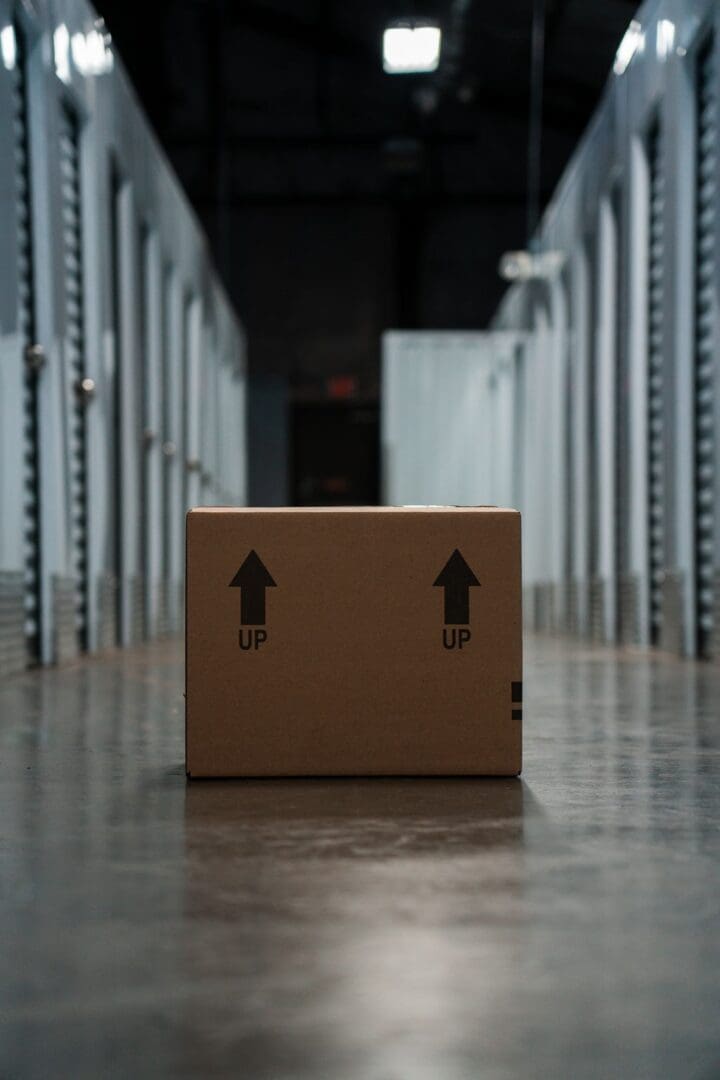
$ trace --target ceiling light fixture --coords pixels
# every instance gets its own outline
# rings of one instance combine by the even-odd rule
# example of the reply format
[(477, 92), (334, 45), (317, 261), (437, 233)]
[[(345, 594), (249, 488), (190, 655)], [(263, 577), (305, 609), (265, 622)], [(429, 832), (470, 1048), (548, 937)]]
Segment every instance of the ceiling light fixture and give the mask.
[(436, 70), (439, 64), (441, 44), (441, 31), (439, 26), (425, 21), (405, 20), (386, 27), (383, 36), (383, 70), (389, 74), (429, 73)]
[(613, 66), (613, 70), (616, 75), (621, 75), (625, 72), (635, 54), (641, 47), (643, 43), (643, 35), (641, 24), (636, 20), (632, 20), (629, 25), (623, 37), (617, 50)]
[(5, 68), (9, 71), (14, 69), (16, 65), (17, 53), (17, 45), (13, 25), (9, 24), (0, 29), (0, 50)]
[(554, 279), (562, 269), (566, 261), (565, 252), (552, 250), (539, 253), (535, 253), (527, 251), (507, 251), (501, 257), (498, 269), (500, 276), (505, 280), (512, 283), (537, 279), (548, 281)]
[(70, 84), (72, 76), (70, 64), (70, 35), (67, 27), (63, 22), (56, 27), (53, 36), (53, 47), (56, 75), (66, 84)]
[(657, 25), (656, 34), (656, 49), (657, 55), (660, 60), (665, 60), (673, 51), (675, 39), (675, 25), (671, 20), (665, 19), (660, 19)]
[(107, 36), (95, 27), (86, 34), (79, 32), (72, 35), (70, 45), (73, 61), (78, 71), (85, 76), (99, 76), (112, 71), (114, 59), (112, 51), (108, 46)]

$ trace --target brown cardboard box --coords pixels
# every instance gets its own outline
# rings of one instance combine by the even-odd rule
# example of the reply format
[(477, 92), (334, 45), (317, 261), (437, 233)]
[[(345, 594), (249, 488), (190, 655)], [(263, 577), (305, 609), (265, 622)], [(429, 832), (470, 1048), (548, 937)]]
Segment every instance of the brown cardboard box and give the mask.
[(252, 776), (518, 774), (521, 767), (521, 628), (520, 517), (516, 511), (491, 508), (409, 507), (399, 508), (197, 509), (187, 516), (186, 763), (189, 777)]

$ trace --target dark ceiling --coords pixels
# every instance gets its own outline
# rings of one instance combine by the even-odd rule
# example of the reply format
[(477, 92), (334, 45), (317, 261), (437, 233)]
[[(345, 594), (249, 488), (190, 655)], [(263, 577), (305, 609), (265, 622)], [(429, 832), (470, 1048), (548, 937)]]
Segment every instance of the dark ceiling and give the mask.
[[(217, 262), (248, 328), (254, 365), (289, 372), (359, 368), (376, 362), (359, 339), (374, 337), (386, 326), (477, 327), (486, 324), (504, 288), (495, 271), (502, 251), (525, 243), (527, 131), (532, 0), (437, 0), (424, 4), (394, 0), (254, 0), (154, 0), (142, 10), (124, 0), (99, 0), (99, 5), (149, 117), (209, 233)], [(634, 0), (547, 0), (541, 198), (546, 201), (597, 103), (619, 41), (635, 9)], [(388, 76), (381, 71), (381, 30), (391, 20), (413, 14), (439, 18), (443, 31), (443, 56), (438, 72), (428, 76)]]

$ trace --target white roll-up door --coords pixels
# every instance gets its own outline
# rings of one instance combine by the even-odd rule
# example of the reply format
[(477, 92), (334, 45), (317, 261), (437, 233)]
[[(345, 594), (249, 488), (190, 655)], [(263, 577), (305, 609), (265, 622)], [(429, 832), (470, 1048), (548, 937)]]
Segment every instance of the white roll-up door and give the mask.
[(59, 147), (61, 186), (65, 319), (66, 374), (69, 380), (68, 451), (69, 506), (72, 570), (75, 583), (75, 626), (78, 648), (85, 649), (87, 642), (87, 491), (85, 409), (91, 388), (85, 380), (84, 365), (84, 351), (83, 284), (79, 144), (79, 130), (77, 118), (71, 110), (62, 105), (60, 112)]
[(664, 203), (665, 199), (661, 134), (659, 120), (650, 129), (647, 139), (648, 191), (649, 208), (647, 269), (648, 277), (647, 302), (647, 448), (648, 530), (648, 558), (650, 639), (652, 644), (659, 643), (662, 618), (662, 584), (665, 561), (664, 479), (663, 354), (663, 279), (664, 247)]
[(634, 600), (632, 593), (627, 591), (629, 512), (628, 431), (629, 408), (626, 341), (627, 317), (624, 193), (619, 181), (613, 185), (610, 198), (615, 229), (613, 280), (614, 295), (612, 305), (613, 329), (613, 359), (612, 390), (614, 401), (613, 436), (614, 440), (613, 481), (613, 550), (614, 638), (619, 641), (636, 639)]
[(40, 660), (41, 583), (38, 398), (37, 384), (43, 361), (43, 353), (36, 344), (36, 322), (33, 259), (33, 243), (26, 70), (23, 34), (16, 26), (15, 35), (17, 50), (16, 61), (12, 70), (13, 88), (15, 176), (16, 182), (17, 230), (18, 327), (21, 352), (17, 360), (24, 365), (22, 410), (23, 414), (23, 526), (24, 566), (24, 634), (28, 660), (31, 664)]
[(694, 397), (695, 427), (695, 541), (697, 645), (699, 655), (708, 655), (713, 631), (714, 582), (714, 527), (715, 441), (714, 426), (715, 302), (714, 297), (716, 204), (718, 196), (716, 179), (718, 125), (714, 41), (711, 37), (700, 51), (697, 62), (696, 195), (695, 210), (695, 393)]
[(599, 520), (598, 497), (598, 427), (597, 404), (598, 338), (598, 246), (597, 237), (594, 233), (586, 239), (586, 257), (588, 268), (588, 320), (590, 329), (588, 350), (586, 416), (587, 480), (586, 490), (587, 506), (587, 538), (588, 544), (587, 563), (592, 592), (590, 617), (592, 633), (595, 633), (596, 607), (594, 594), (599, 573), (599, 546), (598, 542)]
[(171, 342), (172, 338), (171, 312), (172, 308), (172, 271), (168, 265), (163, 270), (161, 301), (162, 343), (161, 355), (162, 377), (162, 400), (161, 419), (162, 441), (162, 573), (160, 629), (163, 634), (170, 631), (173, 556), (172, 545), (172, 523), (174, 514), (173, 495), (173, 469), (176, 465), (176, 447), (173, 437), (173, 426), (171, 385), (173, 377)]

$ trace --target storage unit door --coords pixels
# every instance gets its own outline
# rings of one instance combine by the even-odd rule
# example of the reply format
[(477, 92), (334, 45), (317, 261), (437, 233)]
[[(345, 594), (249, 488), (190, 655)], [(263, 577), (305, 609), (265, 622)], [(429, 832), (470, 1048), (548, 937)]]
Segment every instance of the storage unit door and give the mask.
[(5, 641), (3, 670), (17, 669), (40, 660), (41, 585), (38, 398), (38, 383), (45, 356), (36, 342), (36, 334), (30, 165), (29, 148), (27, 84), (23, 34), (16, 26), (15, 35), (17, 46), (16, 61), (11, 74), (13, 80), (14, 146), (17, 219), (17, 263), (19, 363), (22, 367), (22, 450), (23, 582), (3, 581), (0, 602), (0, 627), (4, 638), (12, 636), (12, 641)]
[(65, 305), (66, 374), (70, 381), (67, 399), (70, 404), (68, 420), (69, 498), (71, 552), (74, 583), (74, 624), (77, 646), (81, 650), (87, 646), (87, 479), (85, 409), (93, 390), (84, 373), (85, 348), (83, 324), (83, 291), (79, 140), (78, 120), (70, 110), (63, 106), (61, 110), (59, 144), (60, 158)]
[(664, 483), (663, 374), (663, 335), (664, 181), (662, 167), (662, 143), (659, 123), (655, 123), (648, 134), (647, 151), (649, 191), (648, 249), (647, 260), (648, 285), (647, 298), (647, 456), (649, 621), (651, 644), (659, 644), (662, 618), (662, 586), (665, 557)]
[(626, 338), (627, 320), (627, 300), (625, 220), (622, 189), (617, 183), (613, 188), (611, 199), (616, 232), (615, 239), (613, 285), (615, 293), (613, 307), (614, 364), (613, 383), (614, 407), (614, 472), (613, 495), (614, 531), (613, 551), (615, 602), (615, 640), (635, 642), (638, 636), (638, 620), (636, 582), (628, 575), (629, 553), (629, 406)]
[(587, 241), (587, 260), (589, 268), (589, 335), (586, 414), (587, 466), (587, 541), (588, 545), (587, 562), (589, 581), (589, 637), (596, 638), (602, 636), (601, 618), (602, 614), (599, 575), (599, 544), (598, 539), (600, 523), (599, 502), (598, 402), (597, 387), (599, 341), (598, 310), (598, 238), (594, 233)]
[(111, 443), (110, 468), (108, 477), (109, 503), (111, 518), (107, 587), (103, 627), (107, 645), (120, 643), (122, 639), (123, 522), (123, 466), (122, 423), (123, 341), (121, 317), (120, 201), (122, 186), (122, 179), (115, 162), (111, 160), (110, 167), (111, 226), (110, 233), (111, 303), (114, 361), (110, 383), (112, 425), (108, 437)]
[(574, 295), (568, 277), (564, 275), (564, 291), (568, 299), (567, 332), (565, 336), (562, 361), (563, 367), (563, 394), (564, 431), (563, 464), (565, 479), (565, 490), (562, 510), (565, 515), (563, 566), (563, 573), (566, 591), (565, 600), (565, 630), (575, 632), (577, 628), (577, 602), (573, 572), (573, 542), (575, 534), (575, 506), (573, 422), (574, 382), (576, 372), (573, 342), (576, 316)]
[(173, 469), (177, 467), (176, 448), (173, 438), (172, 393), (172, 381), (174, 374), (172, 360), (172, 272), (166, 267), (163, 274), (162, 293), (162, 345), (161, 354), (162, 376), (162, 399), (161, 414), (162, 436), (162, 554), (160, 617), (160, 633), (167, 634), (172, 630), (172, 610), (171, 599), (173, 562), (172, 539), (172, 523), (174, 514), (173, 495)]
[(139, 505), (138, 534), (139, 564), (138, 572), (136, 617), (141, 638), (149, 638), (151, 630), (149, 622), (147, 601), (152, 589), (150, 573), (151, 560), (150, 553), (150, 510), (152, 477), (150, 473), (152, 442), (150, 434), (152, 430), (152, 392), (149, 382), (149, 324), (147, 263), (148, 255), (148, 229), (142, 224), (138, 230), (137, 259), (138, 348), (136, 374), (136, 438), (140, 451), (138, 458), (138, 483)]
[(700, 52), (697, 63), (697, 95), (695, 241), (695, 336), (694, 349), (695, 371), (695, 541), (697, 649), (700, 656), (708, 655), (711, 648), (714, 619), (714, 534), (715, 434), (713, 429), (715, 311), (713, 293), (715, 274), (715, 240), (717, 188), (716, 180), (717, 162), (716, 150), (718, 131), (714, 41), (711, 37)]

